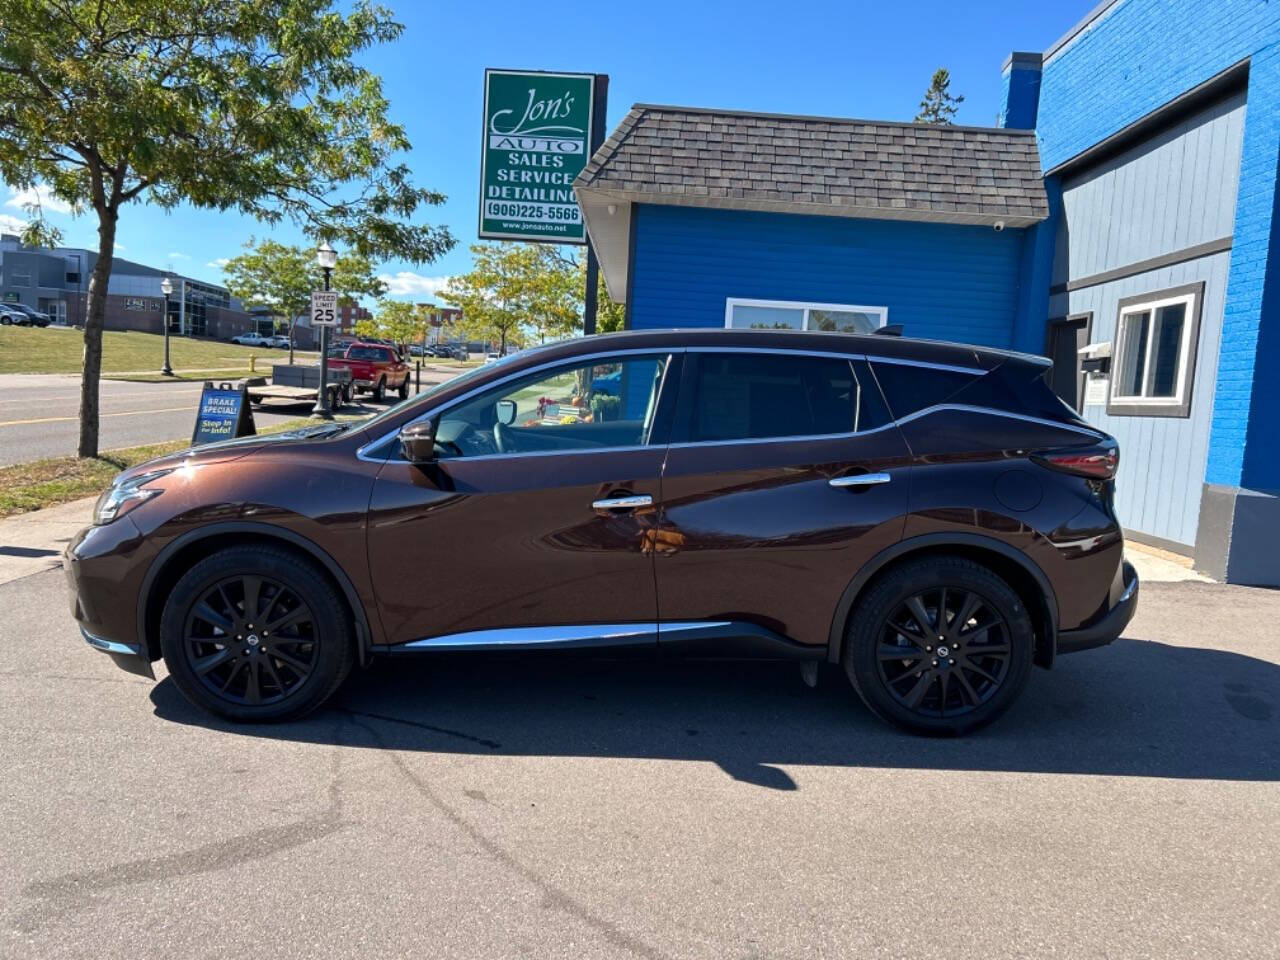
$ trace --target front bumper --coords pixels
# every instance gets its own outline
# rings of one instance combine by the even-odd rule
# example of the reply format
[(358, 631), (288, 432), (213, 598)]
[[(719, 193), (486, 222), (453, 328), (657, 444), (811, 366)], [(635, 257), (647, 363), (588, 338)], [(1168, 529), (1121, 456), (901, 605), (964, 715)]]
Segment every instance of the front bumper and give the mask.
[(89, 527), (79, 533), (64, 550), (61, 563), (69, 584), (71, 610), (84, 640), (93, 648), (108, 655), (119, 667), (131, 673), (154, 679), (154, 673), (148, 653), (138, 638), (135, 599), (124, 586), (125, 565), (141, 539), (141, 533), (129, 517), (125, 516), (108, 525)]
[(1119, 637), (1131, 620), (1136, 610), (1139, 590), (1139, 578), (1136, 570), (1128, 561), (1122, 561), (1120, 573), (1120, 590), (1118, 598), (1108, 611), (1092, 624), (1076, 629), (1058, 632), (1057, 654), (1070, 653), (1106, 645)]

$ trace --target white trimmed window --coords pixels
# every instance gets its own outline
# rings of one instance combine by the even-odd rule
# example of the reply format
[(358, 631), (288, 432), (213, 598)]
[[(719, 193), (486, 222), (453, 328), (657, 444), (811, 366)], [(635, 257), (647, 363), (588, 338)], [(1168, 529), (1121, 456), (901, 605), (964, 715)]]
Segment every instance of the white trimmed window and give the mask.
[(1108, 413), (1115, 415), (1160, 416), (1189, 416), (1203, 286), (1196, 284), (1125, 299), (1120, 302), (1113, 351)]
[(869, 333), (888, 324), (888, 308), (884, 307), (733, 298), (726, 298), (725, 327), (737, 329), (787, 329), (855, 333)]

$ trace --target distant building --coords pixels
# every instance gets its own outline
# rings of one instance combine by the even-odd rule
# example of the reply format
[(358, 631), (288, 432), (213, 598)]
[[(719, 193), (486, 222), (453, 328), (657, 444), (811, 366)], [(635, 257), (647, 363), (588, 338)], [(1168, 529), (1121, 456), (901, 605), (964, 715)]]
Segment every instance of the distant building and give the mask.
[[(164, 298), (159, 284), (167, 274), (174, 285), (169, 304), (169, 328), (175, 334), (223, 339), (256, 329), (255, 318), (224, 287), (117, 257), (113, 259), (106, 300), (105, 329), (161, 333)], [(82, 248), (61, 247), (50, 249), (24, 246), (16, 235), (0, 234), (0, 300), (21, 303), (48, 314), (56, 321), (82, 326), (86, 319), (88, 282), (97, 260), (97, 252)]]

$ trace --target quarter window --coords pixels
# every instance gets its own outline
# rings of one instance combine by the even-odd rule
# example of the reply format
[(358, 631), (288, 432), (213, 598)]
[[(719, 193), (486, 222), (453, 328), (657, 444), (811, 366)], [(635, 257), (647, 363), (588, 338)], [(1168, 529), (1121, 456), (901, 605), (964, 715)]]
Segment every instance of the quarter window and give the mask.
[(1189, 412), (1203, 284), (1189, 286), (1121, 300), (1114, 343), (1108, 413), (1115, 415), (1188, 416)]
[(854, 433), (881, 424), (869, 422), (872, 407), (863, 394), (849, 359), (780, 354), (728, 353), (724, 354), (696, 354), (697, 361), (688, 434), (692, 442), (724, 441)]
[(842, 305), (787, 301), (777, 301), (728, 298), (726, 304), (725, 327), (737, 329), (785, 329), (853, 333), (870, 333), (887, 323), (888, 311), (886, 307)]

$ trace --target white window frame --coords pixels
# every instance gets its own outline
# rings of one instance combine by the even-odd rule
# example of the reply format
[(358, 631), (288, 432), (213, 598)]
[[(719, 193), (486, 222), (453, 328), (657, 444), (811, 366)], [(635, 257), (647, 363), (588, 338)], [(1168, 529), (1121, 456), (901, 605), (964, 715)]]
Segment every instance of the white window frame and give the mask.
[[(1123, 416), (1189, 416), (1204, 286), (1202, 282), (1122, 299), (1118, 305), (1107, 407), (1108, 414)], [(1121, 373), (1125, 366), (1127, 343), (1125, 325), (1128, 318), (1144, 313), (1149, 314), (1148, 344), (1141, 377), (1142, 391), (1150, 391), (1155, 349), (1154, 335), (1157, 310), (1177, 304), (1185, 304), (1184, 318), (1178, 352), (1178, 366), (1175, 376), (1175, 394), (1171, 397), (1156, 397), (1143, 394), (1129, 395), (1120, 393)]]
[(805, 301), (791, 301), (728, 297), (726, 301), (724, 326), (731, 329), (734, 307), (741, 306), (790, 309), (803, 311), (803, 323), (802, 330), (809, 331), (810, 313), (814, 310), (872, 313), (880, 315), (878, 327), (882, 328), (888, 324), (888, 306), (866, 306), (842, 304), (820, 303)]

